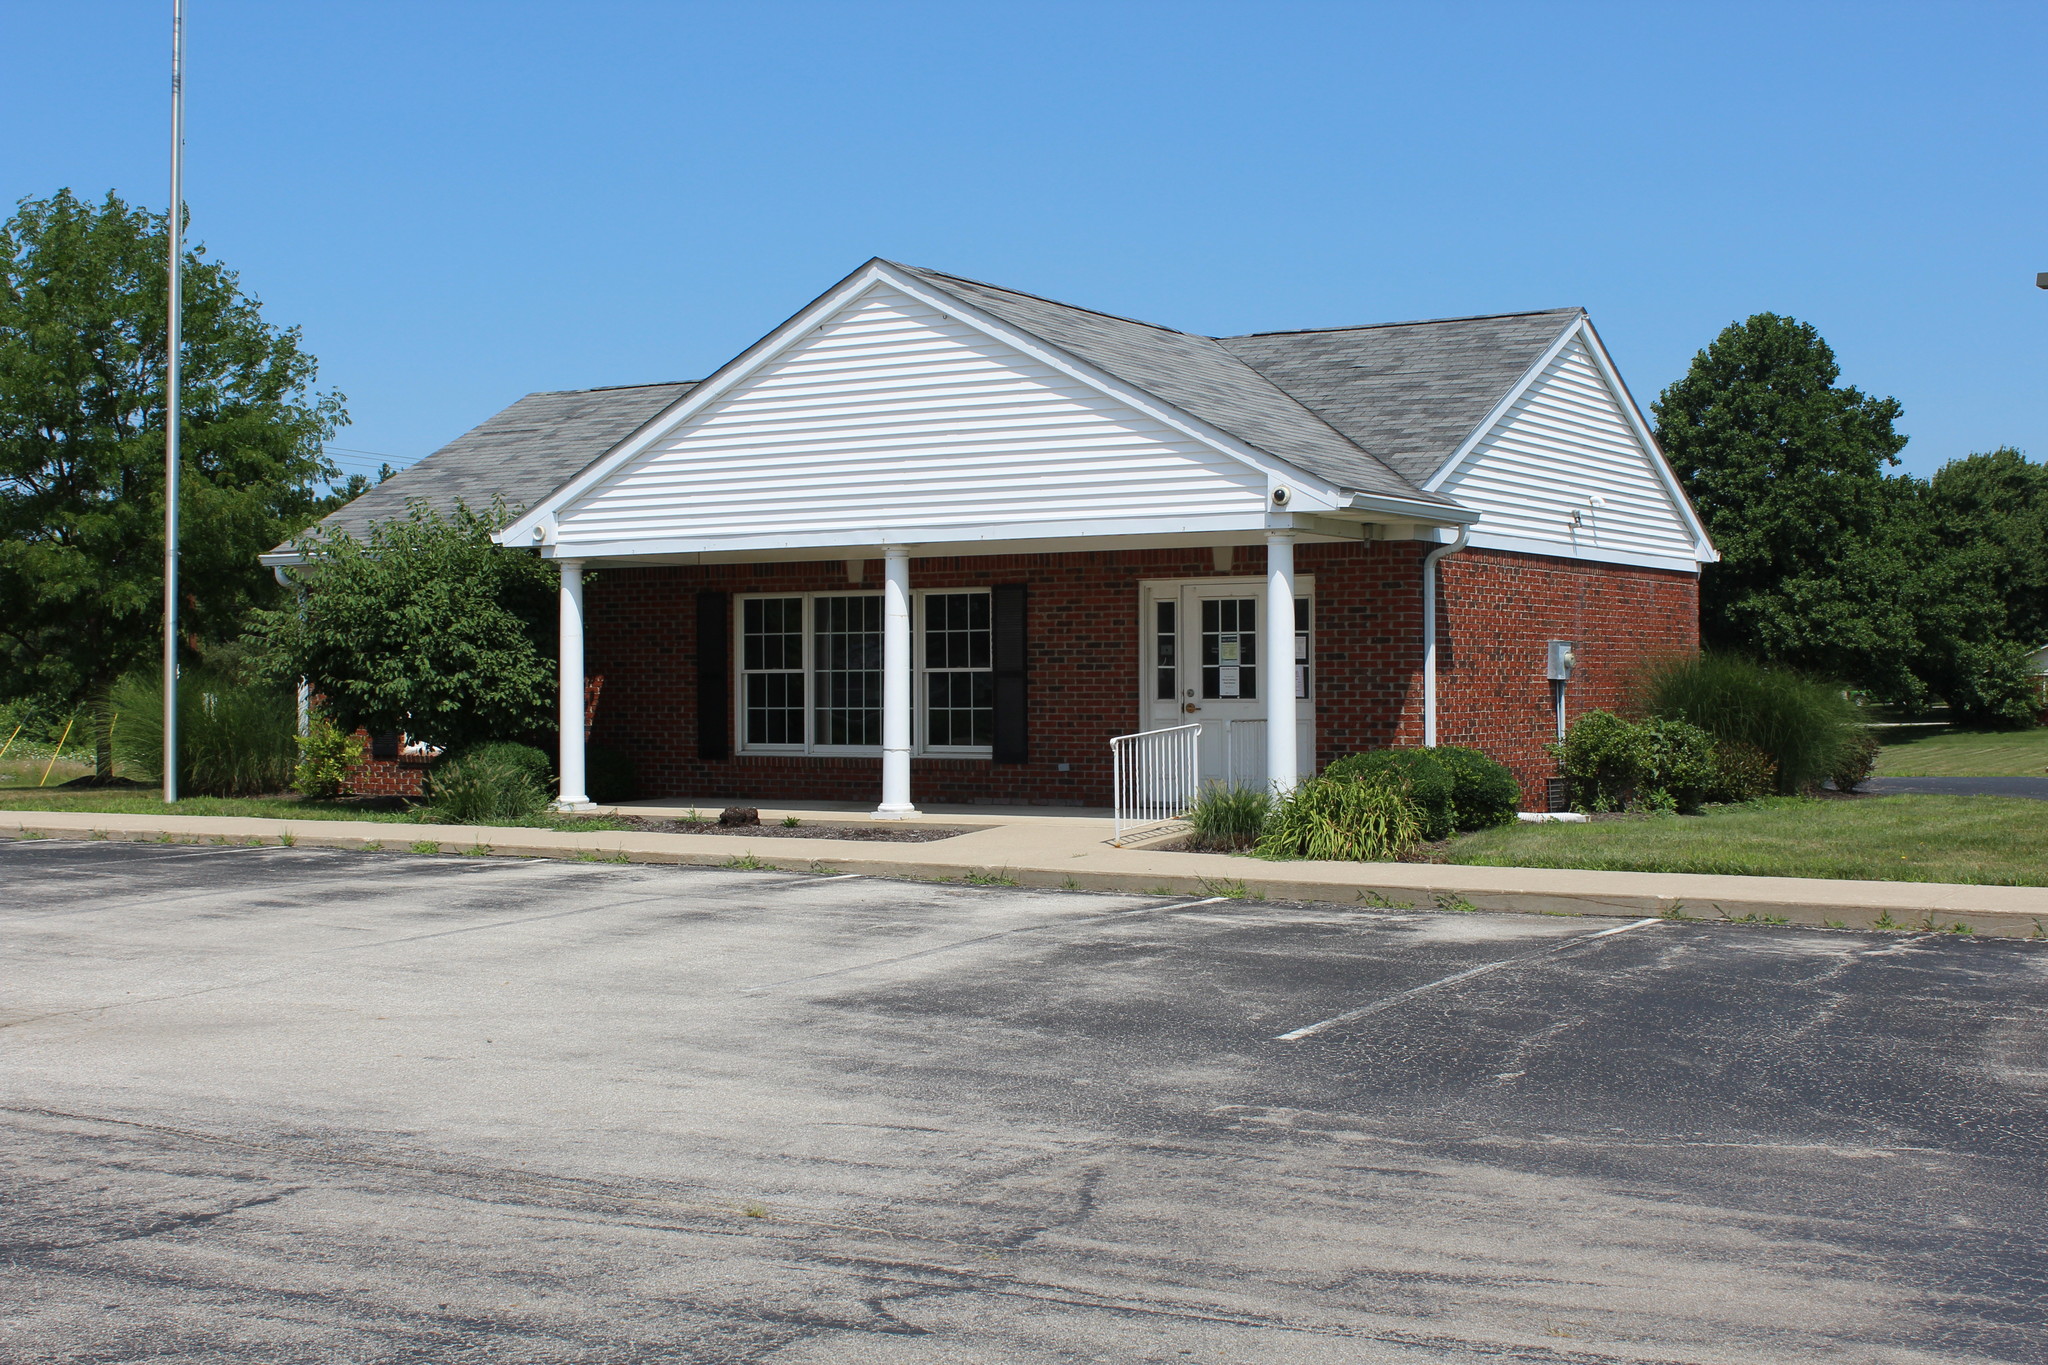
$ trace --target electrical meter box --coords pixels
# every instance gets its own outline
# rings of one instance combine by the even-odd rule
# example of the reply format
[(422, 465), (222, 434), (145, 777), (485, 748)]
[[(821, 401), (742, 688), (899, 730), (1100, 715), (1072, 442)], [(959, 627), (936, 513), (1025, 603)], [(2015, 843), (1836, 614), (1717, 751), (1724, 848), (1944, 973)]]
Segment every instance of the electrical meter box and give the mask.
[(1570, 680), (1576, 663), (1576, 648), (1572, 642), (1553, 640), (1547, 643), (1547, 679), (1561, 682)]

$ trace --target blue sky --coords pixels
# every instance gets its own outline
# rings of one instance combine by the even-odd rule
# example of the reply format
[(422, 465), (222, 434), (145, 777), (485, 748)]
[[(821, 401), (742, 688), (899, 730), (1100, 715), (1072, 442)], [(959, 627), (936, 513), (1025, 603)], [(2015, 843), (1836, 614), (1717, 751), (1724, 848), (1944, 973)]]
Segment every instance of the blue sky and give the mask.
[[(1910, 470), (2008, 442), (2048, 458), (2048, 255), (2048, 5), (1448, 5), (1124, 3), (292, 4), (191, 0), (187, 194), (198, 238), (240, 272), (274, 321), (298, 324), (354, 419), (337, 441), (351, 467), (415, 460), (526, 391), (703, 376), (870, 255), (890, 256), (1188, 330), (1218, 334), (1584, 304), (1645, 406), (1727, 322), (1767, 309), (1813, 321), (1839, 352), (1846, 380), (1904, 403)], [(168, 2), (0, 3), (0, 189), (9, 201), (59, 188), (165, 201)]]

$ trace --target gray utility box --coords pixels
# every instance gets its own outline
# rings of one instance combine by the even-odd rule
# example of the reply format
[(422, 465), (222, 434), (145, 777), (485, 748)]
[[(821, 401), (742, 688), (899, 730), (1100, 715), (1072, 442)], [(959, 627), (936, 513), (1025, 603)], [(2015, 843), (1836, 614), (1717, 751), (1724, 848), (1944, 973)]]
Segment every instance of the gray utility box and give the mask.
[(1576, 647), (1572, 642), (1553, 640), (1547, 643), (1547, 678), (1552, 681), (1563, 682), (1571, 679), (1576, 662)]

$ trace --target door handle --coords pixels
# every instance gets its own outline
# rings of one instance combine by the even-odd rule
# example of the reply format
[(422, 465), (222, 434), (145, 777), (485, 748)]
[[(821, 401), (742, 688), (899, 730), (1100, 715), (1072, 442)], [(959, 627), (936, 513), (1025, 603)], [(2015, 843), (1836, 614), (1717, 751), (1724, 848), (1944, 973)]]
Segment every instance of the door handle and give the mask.
[(1183, 708), (1184, 712), (1191, 714), (1199, 711), (1203, 708), (1193, 703), (1185, 703)]

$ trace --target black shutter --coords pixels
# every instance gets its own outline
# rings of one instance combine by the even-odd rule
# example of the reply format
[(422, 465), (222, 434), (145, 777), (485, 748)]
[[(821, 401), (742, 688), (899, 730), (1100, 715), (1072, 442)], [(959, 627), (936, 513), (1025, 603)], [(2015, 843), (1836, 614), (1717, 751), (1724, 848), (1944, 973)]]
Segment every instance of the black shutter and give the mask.
[(730, 653), (730, 594), (720, 591), (702, 591), (697, 594), (697, 721), (699, 758), (718, 761), (730, 757), (729, 714), (731, 666)]
[(1028, 761), (1028, 609), (1026, 584), (994, 585), (991, 602), (993, 722), (992, 755), (994, 762), (1022, 764)]

